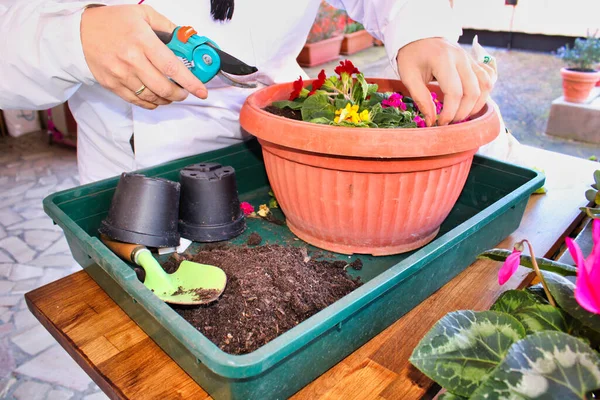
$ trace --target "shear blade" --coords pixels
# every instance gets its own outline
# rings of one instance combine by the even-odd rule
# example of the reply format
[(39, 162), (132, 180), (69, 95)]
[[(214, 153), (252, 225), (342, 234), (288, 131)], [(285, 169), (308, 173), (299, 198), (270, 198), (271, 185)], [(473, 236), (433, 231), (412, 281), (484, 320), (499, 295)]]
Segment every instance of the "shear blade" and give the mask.
[(220, 58), (221, 62), (221, 70), (229, 74), (242, 76), (245, 75), (249, 75), (258, 71), (256, 67), (248, 65), (240, 60), (221, 50), (213, 46), (209, 43), (206, 43), (210, 46), (216, 51)]
[(242, 88), (256, 88), (257, 86), (256, 84), (250, 83), (246, 83), (240, 82), (234, 79), (222, 71), (219, 71), (218, 74), (223, 79), (230, 85)]

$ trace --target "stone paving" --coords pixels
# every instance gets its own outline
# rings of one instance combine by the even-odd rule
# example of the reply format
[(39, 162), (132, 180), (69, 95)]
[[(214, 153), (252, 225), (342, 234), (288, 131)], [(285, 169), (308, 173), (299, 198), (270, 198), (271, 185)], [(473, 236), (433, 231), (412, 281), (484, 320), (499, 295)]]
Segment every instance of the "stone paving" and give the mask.
[(6, 137), (0, 138), (0, 398), (23, 400), (99, 400), (107, 398), (85, 373), (28, 310), (23, 295), (27, 292), (81, 269), (72, 257), (62, 231), (43, 211), (42, 199), (51, 193), (76, 186), (78, 182), (75, 150), (48, 145), (47, 136), (42, 133), (33, 133), (18, 138)]
[[(76, 186), (78, 182), (75, 150), (49, 145), (45, 133), (33, 133), (18, 138), (0, 137), (0, 398), (24, 400), (99, 400), (107, 398), (83, 371), (39, 323), (27, 309), (23, 296), (26, 292), (81, 269), (71, 256), (61, 229), (53, 224), (42, 208), (42, 199), (48, 194)], [(507, 124), (520, 142), (582, 157), (600, 154), (600, 147), (554, 139), (543, 134), (551, 101), (561, 94), (559, 64), (551, 55), (489, 49), (499, 60), (500, 78), (493, 95), (500, 106)], [(382, 47), (375, 47), (348, 57), (368, 76), (393, 76)], [(306, 70), (310, 76), (316, 76), (322, 67), (331, 72), (338, 61)]]

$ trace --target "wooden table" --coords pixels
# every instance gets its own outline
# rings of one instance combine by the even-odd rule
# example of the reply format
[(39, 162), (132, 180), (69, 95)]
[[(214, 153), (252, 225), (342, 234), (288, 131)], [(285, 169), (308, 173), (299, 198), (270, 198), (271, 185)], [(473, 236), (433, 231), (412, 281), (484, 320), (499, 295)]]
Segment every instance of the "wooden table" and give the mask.
[[(25, 294), (28, 307), (45, 327), (102, 389), (112, 399), (209, 399), (208, 395), (124, 313), (83, 270)], [(503, 291), (529, 284), (533, 276), (528, 269), (522, 268), (502, 287), (497, 284), (497, 272), (501, 263), (485, 260), (478, 260), (409, 313), (296, 394), (292, 399), (417, 399), (437, 390), (433, 383), (408, 362), (408, 357), (420, 339), (446, 313), (459, 309), (483, 310), (488, 308)], [(525, 148), (520, 159), (528, 164), (545, 170), (548, 194), (531, 196), (520, 228), (497, 247), (511, 248), (514, 242), (526, 237), (534, 244), (537, 256), (554, 256), (564, 243), (565, 236), (572, 234), (583, 219), (579, 207), (587, 205), (584, 193), (593, 181), (593, 172), (600, 164), (534, 148)]]

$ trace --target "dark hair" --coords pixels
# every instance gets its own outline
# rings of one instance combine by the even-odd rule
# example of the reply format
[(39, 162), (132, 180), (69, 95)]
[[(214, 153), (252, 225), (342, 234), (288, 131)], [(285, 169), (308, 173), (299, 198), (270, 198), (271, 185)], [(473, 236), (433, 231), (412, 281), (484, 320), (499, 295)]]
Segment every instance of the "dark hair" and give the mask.
[(225, 20), (231, 20), (233, 15), (234, 7), (234, 0), (211, 0), (211, 15), (214, 20), (224, 21)]

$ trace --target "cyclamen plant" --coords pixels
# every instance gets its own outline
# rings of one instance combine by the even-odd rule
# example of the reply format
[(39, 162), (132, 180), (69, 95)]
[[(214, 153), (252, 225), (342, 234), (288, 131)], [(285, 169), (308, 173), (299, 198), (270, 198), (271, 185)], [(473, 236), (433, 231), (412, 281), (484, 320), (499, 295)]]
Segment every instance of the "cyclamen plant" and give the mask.
[[(322, 124), (353, 127), (390, 128), (419, 128), (426, 127), (424, 115), (419, 111), (418, 107), (412, 98), (393, 92), (378, 93), (378, 85), (368, 83), (362, 73), (348, 60), (344, 60), (333, 70), (337, 75), (327, 77), (324, 70), (320, 71), (316, 80), (306, 88), (301, 77), (293, 83), (293, 88), (288, 100), (274, 102), (273, 106), (280, 108), (288, 108), (301, 111), (303, 121)], [(438, 98), (436, 92), (430, 92), (438, 114), (443, 110), (443, 104)]]
[[(521, 265), (533, 269), (542, 283), (523, 290), (510, 290), (503, 293), (488, 311), (461, 310), (446, 315), (426, 335), (415, 349), (410, 360), (419, 369), (447, 390), (442, 399), (578, 399), (597, 398), (600, 387), (600, 259), (600, 219), (593, 219), (593, 249), (586, 259), (577, 244), (567, 237), (566, 244), (577, 266), (560, 263), (546, 258), (536, 258), (531, 243), (526, 240), (516, 243), (513, 250), (493, 249), (482, 253), (480, 257), (504, 262), (498, 273), (498, 283), (503, 286)], [(531, 256), (522, 255), (526, 244)], [(569, 277), (577, 276), (574, 284)]]

